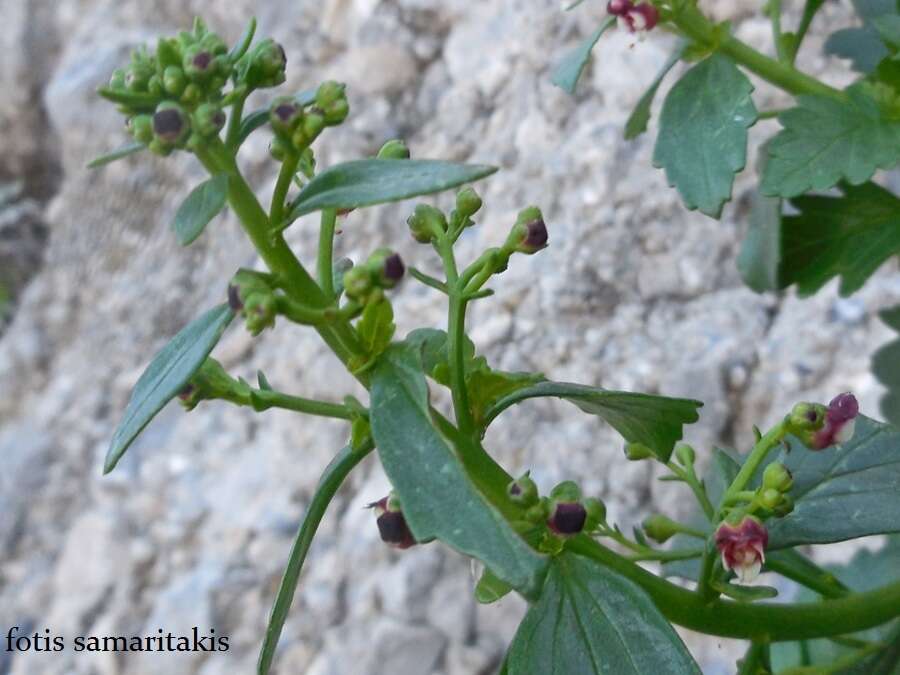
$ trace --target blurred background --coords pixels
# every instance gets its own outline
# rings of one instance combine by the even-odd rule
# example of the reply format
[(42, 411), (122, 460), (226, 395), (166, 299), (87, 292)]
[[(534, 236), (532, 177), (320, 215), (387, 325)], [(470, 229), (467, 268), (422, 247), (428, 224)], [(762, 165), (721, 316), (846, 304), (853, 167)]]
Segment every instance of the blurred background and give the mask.
[[(661, 172), (651, 167), (653, 133), (625, 143), (623, 122), (670, 51), (674, 38), (658, 30), (641, 42), (621, 30), (605, 34), (574, 100), (549, 84), (550, 70), (559, 58), (593, 30), (604, 14), (603, 3), (590, 0), (572, 13), (547, 0), (255, 0), (0, 0), (0, 315), (0, 625), (63, 635), (143, 635), (211, 628), (230, 637), (230, 651), (216, 654), (0, 654), (0, 675), (215, 675), (252, 672), (267, 617), (296, 527), (321, 471), (348, 434), (343, 424), (270, 411), (258, 416), (223, 403), (205, 403), (189, 415), (173, 404), (143, 433), (113, 475), (101, 478), (102, 457), (135, 381), (154, 352), (191, 319), (221, 300), (232, 271), (258, 262), (230, 213), (214, 222), (190, 249), (181, 249), (168, 228), (176, 207), (204, 173), (185, 152), (163, 160), (145, 154), (90, 172), (86, 161), (127, 141), (119, 114), (93, 92), (136, 46), (188, 27), (196, 13), (231, 42), (255, 13), (260, 35), (276, 37), (288, 52), (288, 92), (331, 78), (348, 83), (352, 117), (316, 143), (320, 166), (372, 154), (389, 138), (406, 138), (414, 156), (498, 164), (503, 171), (478, 185), (486, 205), (460, 245), (464, 259), (502, 241), (521, 206), (540, 204), (550, 231), (550, 248), (534, 258), (518, 257), (494, 286), (497, 296), (474, 305), (469, 322), (473, 340), (498, 368), (539, 370), (555, 379), (701, 399), (707, 403), (689, 435), (703, 458), (714, 443), (746, 451), (754, 424), (769, 425), (799, 399), (824, 400), (852, 388), (866, 413), (876, 417), (880, 389), (868, 371), (871, 352), (891, 337), (874, 315), (900, 299), (900, 279), (892, 262), (850, 299), (838, 299), (834, 284), (810, 300), (757, 295), (742, 286), (734, 264), (755, 180), (751, 171), (740, 177), (721, 223), (683, 209)], [(313, 547), (279, 651), (278, 673), (323, 675), (487, 675), (494, 672), (525, 608), (517, 598), (476, 607), (470, 562), (436, 544), (397, 553), (382, 545), (367, 505), (390, 489), (374, 457), (358, 468), (331, 507)], [(686, 491), (657, 481), (654, 467), (624, 461), (621, 439), (598, 421), (561, 402), (530, 402), (504, 414), (486, 440), (513, 474), (529, 468), (543, 489), (570, 477), (607, 502), (611, 519), (627, 531), (651, 511), (680, 515), (691, 508)], [(261, 368), (278, 390), (332, 400), (359, 391), (310, 331), (284, 324), (254, 340), (235, 324), (214, 353), (233, 373), (249, 377)], [(409, 263), (436, 272), (434, 252), (413, 242), (404, 226), (411, 202), (353, 213), (343, 221), (337, 252), (358, 260), (380, 245), (395, 246)], [(849, 81), (844, 64), (820, 56), (826, 27), (853, 24), (848, 1), (828, 3), (801, 55), (800, 65), (838, 85)], [(445, 310), (436, 292), (408, 281), (394, 295), (400, 336), (415, 326), (442, 326)], [(755, 0), (718, 0), (709, 11), (733, 21), (739, 38), (769, 50), (770, 30)], [(742, 643), (683, 634), (707, 673), (732, 673)], [(268, 196), (277, 169), (263, 129), (246, 144), (240, 161), (255, 185)], [(312, 259), (317, 222), (307, 218), (289, 230), (289, 241), (306, 260)], [(760, 86), (759, 108), (787, 104), (776, 91)], [(778, 128), (769, 120), (753, 130), (754, 148)], [(433, 202), (450, 208), (449, 193)]]

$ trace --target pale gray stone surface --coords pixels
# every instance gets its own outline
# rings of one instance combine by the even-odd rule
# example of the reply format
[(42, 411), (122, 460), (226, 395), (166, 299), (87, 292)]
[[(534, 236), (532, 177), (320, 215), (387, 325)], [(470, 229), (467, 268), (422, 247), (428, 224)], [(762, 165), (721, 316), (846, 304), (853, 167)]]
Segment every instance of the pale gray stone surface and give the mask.
[[(652, 137), (628, 143), (621, 138), (624, 119), (672, 45), (663, 34), (639, 43), (620, 31), (606, 35), (574, 101), (549, 83), (549, 66), (591, 31), (602, 13), (601, 2), (564, 14), (556, 2), (393, 0), (270, 1), (3, 0), (0, 114), (0, 178), (23, 178), (28, 196), (45, 202), (40, 218), (50, 229), (43, 266), (23, 292), (13, 323), (0, 340), (0, 623), (75, 634), (144, 634), (199, 625), (230, 636), (230, 652), (193, 657), (62, 653), (13, 657), (0, 652), (0, 673), (62, 675), (226, 674), (251, 672), (291, 539), (323, 466), (347, 438), (344, 425), (270, 411), (259, 417), (226, 405), (204, 404), (189, 416), (173, 405), (153, 422), (112, 475), (100, 478), (101, 461), (131, 387), (152, 354), (197, 313), (221, 300), (231, 271), (256, 262), (233, 217), (219, 218), (189, 250), (180, 249), (168, 229), (170, 216), (203, 173), (185, 154), (165, 161), (141, 156), (88, 173), (84, 163), (125, 140), (116, 111), (92, 93), (134, 45), (188, 25), (194, 12), (203, 10), (211, 25), (233, 40), (252, 11), (288, 51), (290, 88), (306, 88), (329, 76), (349, 82), (353, 115), (345, 126), (326, 135), (319, 156), (322, 165), (373, 153), (388, 138), (404, 136), (414, 155), (499, 164), (503, 171), (480, 186), (487, 206), (460, 246), (464, 259), (503, 239), (519, 207), (540, 203), (550, 227), (551, 247), (535, 258), (515, 258), (493, 298), (474, 306), (469, 324), (478, 347), (503, 369), (539, 369), (552, 378), (705, 399), (707, 405), (689, 437), (704, 449), (715, 442), (747, 447), (753, 423), (771, 423), (799, 398), (823, 399), (852, 388), (868, 414), (875, 414), (880, 389), (868, 371), (868, 356), (890, 336), (874, 315), (900, 299), (900, 280), (892, 263), (852, 299), (838, 300), (833, 285), (811, 300), (758, 296), (742, 287), (734, 265), (754, 178), (742, 175), (721, 223), (684, 210), (651, 162)], [(469, 562), (435, 545), (398, 554), (383, 547), (365, 505), (390, 489), (375, 460), (368, 459), (334, 501), (312, 551), (278, 656), (278, 672), (323, 675), (489, 675), (497, 665), (525, 607), (516, 597), (476, 608)], [(544, 489), (573, 476), (608, 503), (610, 514), (626, 531), (653, 509), (683, 510), (687, 499), (648, 467), (626, 463), (614, 432), (561, 402), (533, 402), (507, 413), (488, 434), (488, 442), (512, 472), (529, 469)], [(310, 332), (283, 325), (255, 340), (235, 325), (215, 353), (234, 373), (249, 377), (262, 368), (276, 388), (324, 398), (363, 394)], [(409, 263), (435, 271), (435, 256), (409, 239), (404, 225), (409, 203), (355, 213), (343, 221), (338, 253), (358, 259), (379, 245), (394, 244)], [(444, 321), (438, 296), (408, 282), (394, 296), (400, 332)], [(740, 37), (762, 46), (770, 39), (755, 2), (719, 0), (716, 16), (735, 19)], [(740, 642), (686, 636), (708, 673), (731, 673)], [(241, 159), (254, 183), (267, 192), (275, 180), (264, 131), (247, 144)], [(802, 65), (842, 83), (841, 65), (817, 57), (822, 33), (813, 34)], [(306, 219), (292, 228), (289, 241), (310, 261), (316, 226)], [(845, 5), (828, 6), (816, 30), (848, 19)], [(761, 86), (760, 101), (768, 107), (784, 102), (776, 92)], [(753, 132), (755, 144), (777, 128), (768, 121)]]

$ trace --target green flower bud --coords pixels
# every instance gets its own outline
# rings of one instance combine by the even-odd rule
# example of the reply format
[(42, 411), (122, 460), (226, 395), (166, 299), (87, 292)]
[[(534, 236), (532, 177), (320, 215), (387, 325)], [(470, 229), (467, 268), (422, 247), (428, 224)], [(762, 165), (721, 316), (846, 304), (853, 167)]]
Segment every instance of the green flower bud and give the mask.
[(807, 431), (816, 431), (822, 428), (825, 422), (827, 411), (826, 406), (820, 404), (810, 403), (798, 403), (793, 408), (787, 419), (787, 425), (792, 433)]
[(588, 498), (582, 501), (587, 513), (587, 519), (585, 525), (586, 531), (593, 531), (600, 525), (606, 522), (606, 518), (607, 510), (604, 502), (596, 498)]
[(165, 146), (175, 147), (184, 142), (190, 133), (190, 119), (182, 107), (176, 103), (167, 100), (159, 105), (152, 118), (153, 126), (154, 140)]
[(289, 153), (293, 152), (293, 146), (291, 142), (279, 136), (275, 136), (270, 143), (269, 148), (269, 152), (274, 159), (280, 162), (285, 160)]
[(533, 506), (539, 502), (539, 495), (537, 486), (527, 473), (509, 484), (507, 488), (507, 493), (512, 501), (524, 507), (529, 507)]
[(109, 87), (112, 89), (126, 89), (126, 71), (122, 68), (116, 68), (112, 74), (109, 83)]
[(157, 44), (156, 59), (159, 66), (165, 70), (172, 66), (180, 68), (182, 63), (182, 52), (181, 45), (177, 39), (172, 39), (160, 38)]
[(222, 38), (217, 33), (211, 32), (207, 32), (199, 41), (200, 46), (211, 53), (215, 57), (227, 55), (228, 50), (228, 46)]
[(555, 486), (551, 491), (549, 496), (551, 501), (568, 502), (573, 502), (580, 501), (582, 497), (581, 491), (578, 485), (573, 481), (564, 481)]
[(209, 356), (178, 395), (180, 402), (187, 411), (193, 410), (202, 400), (218, 399), (231, 401), (240, 404), (247, 402), (250, 396), (250, 389), (248, 385), (233, 378), (228, 374), (218, 361)]
[(525, 514), (525, 519), (529, 522), (535, 524), (542, 524), (546, 522), (550, 512), (550, 502), (548, 498), (544, 497), (538, 501), (538, 503), (528, 508)]
[(414, 238), (421, 243), (428, 243), (445, 232), (447, 228), (447, 223), (445, 215), (438, 209), (429, 205), (421, 204), (416, 206), (413, 214), (407, 219), (407, 223)]
[(527, 254), (533, 254), (547, 246), (548, 236), (547, 229), (540, 210), (533, 206), (520, 211), (516, 223), (512, 229), (505, 245), (506, 249)]
[(647, 517), (642, 523), (642, 527), (647, 536), (658, 543), (664, 543), (681, 530), (680, 525), (666, 516), (657, 514)]
[(477, 212), (481, 208), (483, 203), (481, 198), (472, 187), (468, 186), (458, 192), (456, 196), (456, 210), (462, 218), (469, 218)]
[(380, 149), (377, 154), (377, 158), (382, 159), (396, 159), (401, 160), (410, 158), (410, 153), (409, 149), (404, 141), (399, 139), (394, 139), (386, 142)]
[(243, 315), (247, 329), (254, 336), (258, 335), (267, 328), (274, 326), (277, 310), (277, 305), (275, 293), (270, 276), (257, 271), (241, 269), (234, 276), (228, 288), (228, 299), (230, 307)]
[(326, 126), (324, 116), (314, 109), (304, 116), (300, 124), (303, 134), (303, 143), (297, 146), (297, 149), (304, 149), (310, 145)]
[(321, 84), (318, 89), (316, 95), (316, 107), (322, 111), (325, 124), (329, 126), (337, 125), (343, 122), (346, 118), (349, 112), (349, 105), (346, 96), (345, 89), (345, 85), (332, 81), (328, 81)]
[(269, 38), (260, 42), (242, 58), (242, 81), (252, 88), (265, 88), (272, 87), (282, 84), (285, 80), (286, 57), (283, 48), (273, 40)]
[(290, 135), (303, 118), (303, 109), (293, 97), (286, 96), (276, 98), (270, 106), (269, 117), (270, 124), (276, 133), (284, 135)]
[(634, 442), (626, 444), (624, 450), (626, 458), (631, 461), (639, 461), (655, 457), (654, 453), (649, 448), (642, 444)]
[(203, 91), (196, 83), (190, 83), (185, 88), (181, 96), (180, 101), (186, 105), (190, 106), (195, 105), (202, 101), (204, 96)]
[(792, 474), (783, 464), (775, 462), (767, 466), (763, 474), (763, 487), (774, 489), (781, 493), (788, 492), (793, 485), (793, 481)]
[(163, 77), (163, 87), (168, 94), (178, 97), (182, 95), (187, 84), (187, 79), (182, 68), (175, 66), (169, 66), (164, 70)]
[(211, 103), (206, 103), (199, 106), (196, 110), (193, 117), (195, 131), (202, 137), (211, 137), (217, 135), (224, 126), (226, 122), (226, 114), (219, 105)]
[(140, 58), (133, 57), (132, 63), (126, 69), (124, 75), (124, 83), (127, 89), (137, 92), (140, 91), (146, 91), (150, 78), (154, 76), (155, 71), (151, 63), (147, 62)]
[(164, 94), (164, 89), (162, 79), (159, 75), (154, 74), (149, 80), (147, 84), (147, 92), (152, 95), (162, 97)]
[(136, 141), (147, 146), (154, 138), (153, 125), (153, 119), (151, 115), (146, 114), (132, 116), (128, 121), (128, 130)]
[(782, 493), (779, 490), (771, 488), (763, 488), (757, 499), (761, 505), (770, 510), (773, 510), (781, 504), (783, 497)]
[(217, 69), (214, 63), (215, 55), (209, 50), (201, 44), (194, 44), (186, 49), (183, 56), (182, 65), (185, 75), (193, 81), (199, 83), (204, 82), (215, 73)]
[(781, 494), (781, 501), (777, 506), (773, 508), (773, 514), (777, 517), (783, 517), (788, 515), (794, 510), (795, 502), (788, 494)]
[(349, 269), (344, 275), (343, 280), (345, 293), (347, 297), (361, 302), (367, 297), (374, 287), (371, 271), (366, 266), (360, 266)]
[(696, 454), (694, 449), (686, 443), (681, 442), (675, 445), (674, 452), (677, 460), (685, 467), (693, 465), (696, 458)]

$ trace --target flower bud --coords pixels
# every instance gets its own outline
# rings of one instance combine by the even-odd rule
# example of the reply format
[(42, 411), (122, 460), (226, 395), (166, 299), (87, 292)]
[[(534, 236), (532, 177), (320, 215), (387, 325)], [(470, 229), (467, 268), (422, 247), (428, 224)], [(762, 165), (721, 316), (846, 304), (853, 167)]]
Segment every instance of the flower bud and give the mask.
[(393, 547), (400, 549), (406, 549), (417, 544), (407, 524), (398, 500), (392, 495), (368, 505), (374, 510), (377, 520), (377, 526), (382, 540)]
[(516, 223), (512, 229), (505, 245), (506, 249), (527, 254), (533, 254), (547, 246), (548, 234), (541, 212), (537, 207), (528, 207), (519, 213)]
[(193, 81), (200, 83), (204, 82), (215, 72), (216, 68), (214, 62), (214, 54), (198, 43), (187, 48), (184, 53), (182, 64), (185, 75)]
[(368, 259), (366, 266), (370, 272), (374, 277), (374, 282), (378, 287), (389, 289), (395, 287), (403, 278), (405, 271), (405, 267), (400, 256), (389, 249), (382, 248), (375, 251)]
[(305, 114), (298, 128), (294, 133), (293, 140), (295, 146), (299, 151), (311, 145), (326, 125), (324, 116), (314, 108), (309, 113)]
[(673, 536), (679, 532), (681, 528), (678, 523), (663, 515), (656, 514), (648, 517), (642, 522), (642, 527), (647, 536), (658, 543), (664, 543)]
[(781, 504), (783, 495), (779, 490), (772, 488), (763, 488), (757, 498), (760, 504), (766, 508), (766, 509), (773, 510)]
[(242, 269), (235, 274), (228, 289), (228, 298), (230, 307), (243, 315), (248, 331), (255, 336), (261, 333), (264, 329), (274, 326), (277, 310), (277, 304), (274, 290), (268, 275), (251, 270)]
[(639, 461), (655, 457), (654, 453), (649, 448), (642, 444), (635, 442), (625, 444), (624, 450), (626, 458), (631, 461)]
[(273, 129), (277, 133), (287, 135), (291, 134), (293, 130), (299, 123), (303, 116), (303, 112), (302, 108), (293, 97), (279, 97), (274, 100), (270, 106), (269, 117), (270, 123)]
[(186, 105), (194, 105), (199, 103), (204, 97), (203, 90), (195, 83), (190, 83), (185, 88), (179, 100)]
[(649, 3), (645, 2), (637, 5), (624, 17), (630, 31), (641, 33), (651, 30), (658, 24), (659, 18), (659, 13), (655, 6)]
[(780, 503), (772, 509), (773, 513), (776, 517), (783, 517), (788, 515), (794, 510), (795, 502), (788, 494), (782, 494)]
[(757, 577), (765, 560), (765, 548), (768, 542), (768, 532), (761, 522), (751, 516), (745, 516), (737, 526), (724, 522), (718, 527), (714, 536), (716, 546), (721, 553), (723, 566), (727, 570), (734, 570), (741, 583), (749, 583)]
[(608, 2), (607, 9), (608, 13), (615, 16), (623, 17), (635, 7), (630, 0), (611, 0)]
[(765, 468), (762, 481), (765, 488), (775, 489), (780, 493), (784, 493), (789, 491), (793, 485), (793, 480), (791, 472), (781, 463), (775, 462), (770, 464)]
[(168, 101), (160, 104), (152, 117), (154, 139), (164, 146), (175, 147), (186, 139), (190, 131), (189, 118), (182, 107), (176, 103)]
[(348, 298), (362, 302), (374, 288), (373, 278), (370, 270), (365, 266), (356, 266), (344, 273), (343, 279), (344, 291)]
[(582, 497), (581, 491), (577, 484), (573, 481), (563, 481), (554, 487), (551, 491), (549, 496), (551, 500), (571, 502), (580, 501)]
[(401, 160), (410, 158), (410, 153), (409, 149), (404, 141), (400, 139), (394, 139), (386, 142), (377, 153), (377, 158), (382, 159), (396, 159)]
[(443, 212), (436, 208), (425, 204), (420, 204), (416, 206), (413, 214), (407, 219), (407, 224), (414, 238), (421, 243), (428, 243), (445, 232), (447, 228), (447, 223), (446, 218)]
[(674, 453), (679, 463), (686, 467), (694, 464), (696, 457), (696, 452), (689, 444), (681, 442), (674, 447)]
[(258, 44), (241, 59), (246, 59), (246, 67), (243, 77), (244, 82), (251, 88), (262, 88), (273, 87), (283, 83), (285, 79), (286, 58), (283, 48), (272, 39), (268, 38)]
[(278, 161), (284, 161), (287, 156), (293, 151), (293, 146), (291, 142), (279, 136), (275, 136), (270, 142), (269, 149), (271, 156)]
[(321, 110), (326, 125), (331, 126), (337, 125), (343, 122), (346, 118), (349, 112), (349, 105), (347, 101), (345, 90), (345, 85), (334, 81), (328, 81), (321, 84), (318, 89), (316, 95), (316, 107)]
[(177, 97), (181, 96), (187, 84), (187, 79), (182, 68), (175, 66), (169, 66), (164, 70), (163, 77), (163, 87), (166, 92), (171, 95)]
[(220, 363), (211, 357), (208, 357), (178, 395), (179, 401), (187, 411), (193, 410), (202, 400), (210, 400), (214, 399), (227, 400), (237, 403), (242, 403), (249, 399), (250, 390), (247, 385), (231, 377), (225, 370)]
[(546, 497), (541, 497), (537, 503), (527, 509), (525, 516), (526, 521), (536, 525), (545, 523), (550, 514), (550, 500)]
[(147, 145), (152, 141), (154, 136), (153, 125), (153, 119), (151, 115), (146, 114), (132, 116), (128, 121), (128, 129), (134, 139), (138, 142)]
[(193, 116), (195, 131), (202, 137), (211, 137), (217, 135), (224, 126), (226, 122), (226, 117), (225, 113), (219, 105), (211, 103), (200, 104)]
[(826, 412), (824, 425), (815, 436), (811, 445), (811, 449), (823, 449), (832, 445), (845, 443), (852, 439), (855, 428), (855, 420), (859, 412), (858, 402), (852, 393), (847, 392), (839, 395), (830, 402)]
[(109, 83), (109, 88), (119, 90), (126, 88), (126, 71), (122, 68), (116, 68), (111, 75)]
[(538, 503), (539, 497), (537, 486), (527, 473), (510, 483), (507, 488), (507, 492), (511, 500), (515, 503), (525, 507), (530, 507)]
[(472, 187), (468, 186), (458, 192), (456, 196), (456, 210), (463, 219), (469, 218), (477, 212), (481, 208), (483, 203), (481, 198)]
[(155, 71), (151, 63), (140, 57), (136, 58), (133, 56), (132, 63), (126, 68), (124, 76), (124, 83), (127, 89), (137, 92), (142, 91), (146, 91), (151, 77), (155, 76)]
[(553, 507), (550, 517), (547, 521), (547, 525), (555, 534), (563, 536), (572, 536), (581, 532), (584, 528), (587, 518), (587, 512), (584, 506), (579, 502), (563, 502), (557, 501)]

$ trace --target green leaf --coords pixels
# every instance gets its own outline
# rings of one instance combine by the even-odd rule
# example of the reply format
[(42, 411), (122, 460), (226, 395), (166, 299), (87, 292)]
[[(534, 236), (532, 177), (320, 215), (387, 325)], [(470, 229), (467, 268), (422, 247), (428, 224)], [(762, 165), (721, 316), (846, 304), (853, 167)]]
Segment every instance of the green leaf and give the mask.
[(498, 577), (532, 600), (537, 596), (548, 561), (530, 548), (496, 509), (475, 487), (445, 439), (436, 429), (428, 404), (428, 387), (418, 355), (410, 345), (398, 344), (390, 347), (380, 358), (372, 376), (370, 423), (384, 469), (400, 499), (408, 525), (417, 540), (439, 539), (462, 553), (479, 559)]
[(482, 428), (486, 427), (486, 415), (492, 406), (503, 398), (516, 392), (536, 384), (545, 380), (544, 376), (538, 373), (520, 372), (508, 372), (492, 370), (485, 364), (481, 367), (472, 369), (466, 378), (466, 384), (469, 395), (469, 405), (475, 423)]
[[(256, 110), (248, 114), (242, 119), (238, 134), (237, 143), (238, 146), (242, 145), (253, 132), (268, 123), (269, 119), (269, 107), (264, 107)], [(308, 106), (315, 102), (316, 89), (309, 89), (299, 93), (294, 97), (298, 104), (302, 106)]]
[(663, 80), (683, 56), (687, 43), (681, 41), (663, 66), (650, 86), (640, 99), (627, 121), (625, 127), (625, 140), (631, 140), (636, 138), (646, 131), (651, 114), (652, 103)]
[(812, 295), (836, 275), (841, 277), (840, 294), (846, 296), (856, 292), (881, 265), (900, 251), (900, 200), (888, 191), (873, 183), (866, 183), (860, 186), (841, 185), (843, 196), (804, 196), (791, 200), (791, 205), (800, 213), (783, 218), (779, 282), (782, 287), (795, 284), (800, 295)]
[(546, 381), (517, 391), (501, 399), (485, 413), (486, 425), (505, 409), (527, 399), (539, 397), (556, 397), (569, 401), (585, 412), (601, 417), (621, 434), (628, 443), (640, 443), (651, 449), (662, 462), (668, 462), (675, 443), (682, 438), (682, 426), (698, 421), (697, 409), (703, 405), (698, 401), (627, 392), (611, 391), (582, 385)]
[(779, 274), (781, 255), (782, 219), (782, 200), (756, 193), (753, 198), (749, 220), (749, 226), (737, 259), (737, 267), (745, 284), (758, 293), (782, 289)]
[(553, 559), (540, 599), (529, 610), (519, 627), (507, 655), (507, 675), (644, 675), (655, 673), (699, 674), (700, 670), (674, 630), (644, 591), (627, 579), (589, 559), (569, 554), (564, 554)]
[(770, 549), (775, 549), (806, 544), (830, 543), (866, 536), (900, 531), (900, 431), (859, 415), (854, 436), (848, 443), (818, 451), (809, 451), (795, 440), (791, 452), (782, 451), (776, 461), (782, 462), (793, 473), (794, 485), (790, 493), (796, 504), (792, 514), (768, 522)]
[(176, 212), (172, 227), (180, 244), (186, 246), (193, 242), (203, 231), (206, 226), (224, 207), (227, 201), (228, 179), (227, 174), (217, 174), (194, 188)]
[(158, 103), (158, 97), (152, 94), (143, 92), (135, 92), (127, 90), (102, 87), (97, 89), (97, 92), (101, 97), (118, 104), (123, 105), (138, 111), (151, 112), (155, 110)]
[(871, 22), (885, 45), (895, 51), (900, 47), (900, 15), (894, 14), (889, 14), (873, 18)]
[(799, 105), (786, 111), (778, 117), (784, 129), (769, 143), (769, 159), (763, 174), (761, 189), (768, 196), (794, 197), (810, 190), (824, 191), (845, 180), (855, 186), (868, 181), (878, 169), (887, 169), (895, 166), (900, 158), (900, 123), (883, 119), (876, 102), (856, 88), (850, 88), (846, 101), (817, 96), (800, 96)]
[[(872, 371), (875, 376), (889, 391), (881, 398), (880, 406), (882, 414), (886, 420), (896, 426), (900, 426), (900, 337), (880, 348), (874, 355), (872, 361)], [(900, 334), (900, 306), (886, 310), (882, 311), (879, 315), (883, 322)]]
[(136, 142), (128, 144), (108, 153), (95, 158), (88, 163), (85, 167), (90, 169), (97, 168), (144, 150), (147, 146)]
[(750, 95), (754, 88), (749, 80), (730, 59), (720, 54), (714, 54), (692, 68), (673, 87), (666, 97), (661, 113), (659, 133), (654, 153), (654, 165), (665, 169), (669, 184), (677, 188), (687, 208), (718, 218), (725, 202), (731, 199), (734, 176), (746, 166), (747, 129), (756, 122), (758, 115)]
[(323, 472), (297, 533), (269, 620), (259, 658), (257, 671), (258, 675), (267, 675), (271, 666), (282, 630), (290, 609), (305, 559), (314, 537), (328, 506), (339, 488), (353, 469), (373, 448), (370, 440), (357, 450), (347, 446), (338, 453)]
[(368, 303), (363, 310), (362, 316), (357, 326), (360, 338), (368, 358), (374, 358), (383, 353), (390, 343), (395, 331), (396, 327), (393, 321), (394, 316), (391, 303), (383, 297), (380, 301)]
[(242, 57), (248, 50), (252, 42), (257, 26), (257, 21), (255, 17), (251, 17), (245, 30), (241, 37), (233, 47), (228, 56), (229, 60), (233, 63)]
[(180, 392), (203, 363), (235, 315), (226, 303), (210, 310), (184, 328), (158, 353), (136, 383), (122, 420), (113, 437), (105, 459), (104, 474), (112, 471), (131, 443), (159, 411)]
[(603, 22), (591, 35), (571, 52), (565, 56), (555, 70), (551, 78), (551, 82), (571, 95), (574, 95), (577, 83), (591, 55), (592, 50), (600, 38), (616, 21), (615, 16), (609, 16)]
[[(421, 359), (423, 372), (440, 384), (448, 386), (450, 381), (449, 360), (447, 349), (447, 334), (444, 330), (426, 328), (412, 330), (405, 339), (405, 343), (411, 346)], [(486, 366), (486, 361), (482, 358), (475, 358), (475, 344), (466, 336), (463, 344), (464, 360), (468, 371), (482, 365)]]
[(500, 579), (489, 570), (485, 569), (476, 585), (474, 593), (476, 601), (482, 604), (490, 604), (503, 598), (512, 590), (511, 586)]
[(828, 55), (850, 60), (854, 70), (863, 73), (871, 73), (883, 59), (888, 56), (888, 51), (880, 39), (877, 31), (871, 25), (862, 27), (846, 28), (834, 32), (827, 39), (824, 46), (824, 51)]
[(325, 170), (312, 179), (301, 191), (294, 202), (289, 220), (326, 208), (348, 209), (401, 200), (417, 196), (439, 192), (481, 179), (495, 172), (498, 168), (484, 165), (470, 165), (434, 160), (398, 160), (370, 158), (342, 163)]

